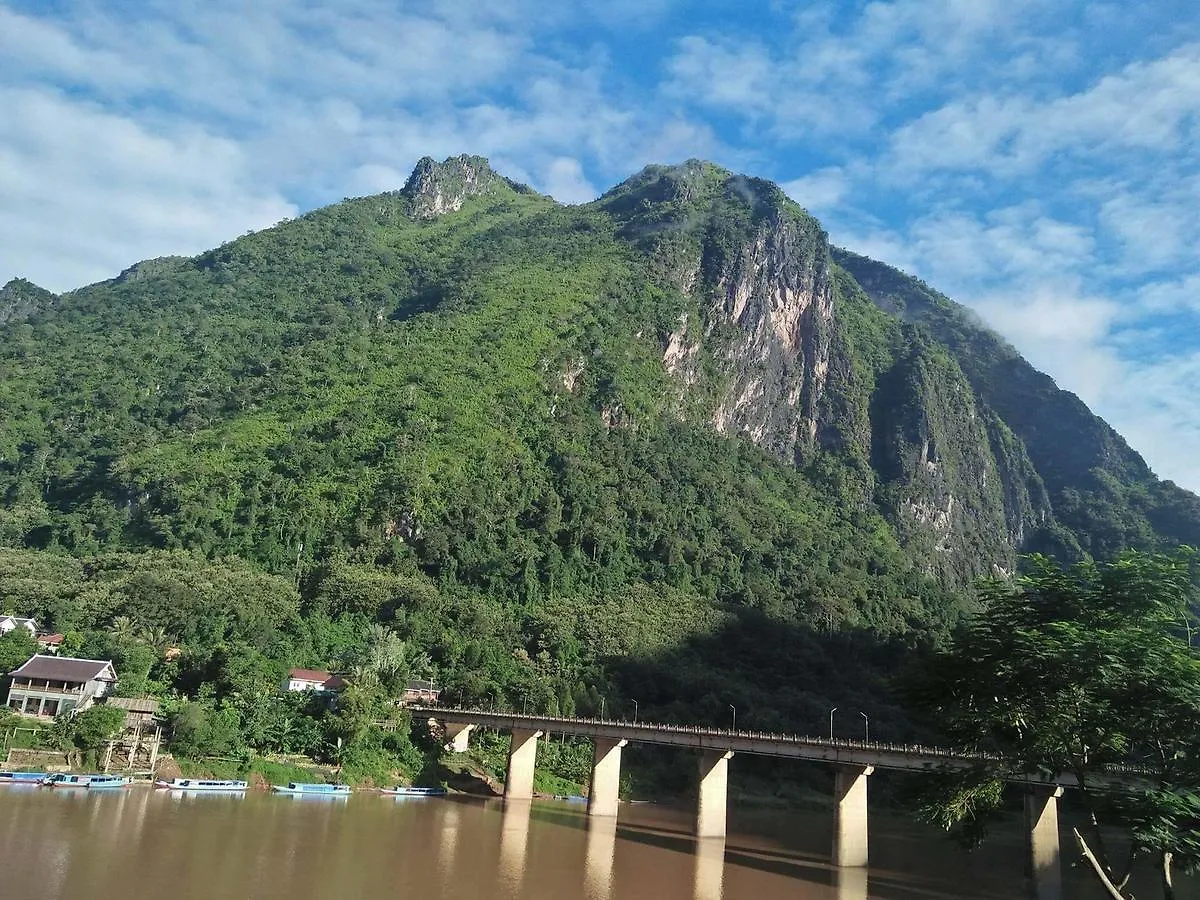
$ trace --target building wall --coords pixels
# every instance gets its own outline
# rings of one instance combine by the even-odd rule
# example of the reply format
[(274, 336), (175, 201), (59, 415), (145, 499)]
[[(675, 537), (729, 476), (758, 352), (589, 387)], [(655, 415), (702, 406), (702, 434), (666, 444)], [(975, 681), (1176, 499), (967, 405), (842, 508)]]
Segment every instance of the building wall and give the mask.
[(109, 690), (109, 682), (93, 680), (81, 685), (77, 690), (70, 689), (35, 687), (14, 683), (10, 687), (7, 702), (9, 708), (26, 715), (42, 715), (40, 710), (45, 709), (45, 701), (52, 701), (58, 703), (57, 710), (53, 707), (44, 715), (52, 716), (67, 710), (83, 710), (93, 705), (95, 698), (102, 696)]

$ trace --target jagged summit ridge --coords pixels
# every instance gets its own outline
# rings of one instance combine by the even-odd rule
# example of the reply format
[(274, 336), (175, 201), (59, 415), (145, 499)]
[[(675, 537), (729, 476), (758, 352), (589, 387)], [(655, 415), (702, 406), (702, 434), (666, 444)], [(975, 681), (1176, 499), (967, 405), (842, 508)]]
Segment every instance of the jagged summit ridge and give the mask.
[(10, 322), (20, 322), (57, 302), (57, 295), (23, 278), (13, 278), (0, 289), (0, 325)]
[(497, 174), (485, 157), (464, 154), (438, 162), (427, 156), (418, 161), (401, 192), (411, 201), (413, 218), (431, 219), (446, 213), (458, 211), (469, 198), (504, 193), (534, 193), (533, 189)]

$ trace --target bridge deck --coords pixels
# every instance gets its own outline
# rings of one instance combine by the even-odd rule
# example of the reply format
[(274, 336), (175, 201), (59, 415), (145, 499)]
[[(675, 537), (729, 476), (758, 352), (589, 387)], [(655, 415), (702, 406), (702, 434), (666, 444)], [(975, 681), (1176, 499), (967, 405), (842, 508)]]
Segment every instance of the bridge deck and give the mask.
[[(1000, 763), (997, 757), (932, 747), (822, 738), (752, 731), (740, 731), (694, 726), (521, 714), (517, 713), (415, 706), (410, 708), (414, 715), (496, 729), (510, 730), (516, 728), (597, 738), (622, 739), (632, 742), (817, 761), (845, 765), (870, 766), (887, 770), (932, 773), (951, 773)], [(1056, 776), (1029, 774), (1017, 776), (1006, 775), (1007, 780), (1026, 783), (1077, 787), (1079, 782), (1073, 775), (1063, 774)], [(1113, 767), (1110, 782), (1127, 786), (1139, 781), (1150, 771), (1137, 767)]]

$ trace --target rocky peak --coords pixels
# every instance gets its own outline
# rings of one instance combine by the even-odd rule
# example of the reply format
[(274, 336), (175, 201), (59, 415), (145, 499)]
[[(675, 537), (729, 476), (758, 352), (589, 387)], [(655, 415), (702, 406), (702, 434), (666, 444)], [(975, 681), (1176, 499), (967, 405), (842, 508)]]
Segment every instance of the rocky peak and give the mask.
[(711, 415), (712, 424), (722, 432), (742, 434), (785, 460), (800, 461), (817, 442), (819, 409), (830, 365), (833, 295), (828, 240), (820, 226), (771, 182), (733, 174), (711, 163), (691, 160), (676, 166), (650, 166), (602, 197), (598, 203), (617, 219), (624, 235), (647, 248), (660, 274), (683, 293), (694, 298), (699, 315), (694, 321), (685, 315), (664, 342), (663, 365), (684, 390), (697, 382), (702, 357), (713, 359), (725, 382)]
[(0, 324), (21, 322), (40, 311), (53, 305), (58, 299), (55, 294), (23, 278), (14, 278), (0, 289)]
[(464, 155), (438, 162), (429, 157), (422, 158), (417, 164), (401, 192), (412, 202), (411, 213), (414, 218), (431, 219), (448, 212), (458, 211), (470, 197), (511, 193), (533, 193), (532, 189), (497, 174), (484, 157)]

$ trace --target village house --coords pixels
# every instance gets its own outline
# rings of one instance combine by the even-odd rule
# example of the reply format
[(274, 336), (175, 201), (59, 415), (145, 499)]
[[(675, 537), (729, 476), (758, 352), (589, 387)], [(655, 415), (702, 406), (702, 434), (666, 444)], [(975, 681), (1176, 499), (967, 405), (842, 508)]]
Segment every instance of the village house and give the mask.
[(345, 679), (341, 676), (333, 674), (327, 671), (298, 668), (292, 668), (283, 683), (282, 688), (285, 692), (313, 691), (318, 692), (337, 692), (345, 686)]
[(45, 653), (56, 654), (59, 652), (64, 636), (60, 633), (49, 634), (37, 635), (36, 640), (38, 645)]
[(408, 683), (401, 698), (401, 704), (428, 705), (436, 705), (440, 691), (435, 689), (433, 680), (414, 679)]
[(6, 634), (19, 628), (25, 628), (31, 636), (37, 635), (37, 624), (35, 620), (31, 618), (25, 618), (8, 615), (0, 615), (0, 634)]
[(62, 713), (70, 713), (88, 708), (99, 698), (106, 694), (117, 679), (111, 661), (66, 658), (37, 654), (13, 672), (6, 706), (21, 715), (52, 718)]
[(160, 702), (154, 699), (146, 697), (125, 698), (111, 697), (105, 701), (105, 705), (124, 710), (126, 715), (124, 727), (128, 731), (143, 729), (148, 730), (159, 725)]

